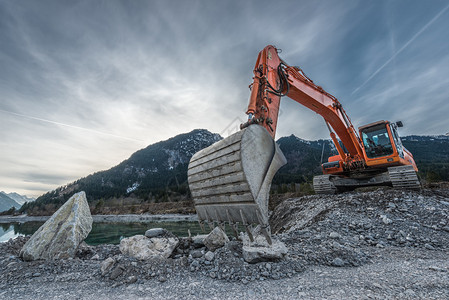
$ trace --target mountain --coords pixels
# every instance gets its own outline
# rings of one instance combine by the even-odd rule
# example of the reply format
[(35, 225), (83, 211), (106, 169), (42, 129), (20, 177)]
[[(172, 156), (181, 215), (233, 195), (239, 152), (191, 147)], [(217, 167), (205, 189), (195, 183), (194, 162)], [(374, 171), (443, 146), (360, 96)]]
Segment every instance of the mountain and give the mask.
[[(108, 170), (95, 173), (41, 196), (34, 202), (27, 203), (21, 208), (22, 212), (34, 213), (52, 212), (76, 192), (84, 190), (87, 195), (91, 208), (112, 207), (121, 207), (133, 205), (140, 206), (146, 203), (173, 202), (190, 199), (187, 180), (187, 166), (192, 155), (198, 151), (218, 141), (221, 137), (206, 130), (195, 130), (189, 133), (179, 135), (167, 140), (156, 143), (136, 152), (129, 158), (118, 165)], [(314, 175), (321, 174), (320, 164), (330, 156), (336, 154), (336, 150), (331, 140), (308, 141), (293, 135), (276, 140), (288, 161), (287, 165), (283, 166), (274, 177), (273, 182), (274, 187), (278, 188), (291, 183), (310, 183)], [(402, 138), (404, 146), (412, 152), (419, 168), (421, 178), (430, 181), (444, 180), (449, 181), (449, 136), (408, 136)]]
[(109, 170), (98, 172), (52, 191), (41, 196), (34, 202), (25, 204), (21, 211), (36, 209), (51, 211), (65, 201), (76, 192), (85, 191), (90, 204), (96, 201), (96, 205), (101, 205), (106, 202), (116, 202), (119, 206), (122, 198), (140, 199), (147, 202), (157, 202), (178, 201), (188, 198), (187, 170), (188, 162), (193, 154), (221, 139), (219, 135), (202, 129), (198, 129), (185, 134), (181, 134), (167, 140), (156, 143), (134, 153), (131, 157)]
[(329, 156), (334, 155), (336, 152), (335, 148), (331, 140), (325, 140), (309, 141), (290, 135), (291, 136), (279, 138), (277, 142), (286, 158), (288, 163), (280, 169), (273, 179), (273, 184), (292, 183), (298, 183), (310, 181), (313, 176), (319, 174), (321, 171), (321, 161), (325, 162)]
[(3, 193), (0, 193), (0, 212), (6, 211), (13, 207), (17, 209), (21, 208), (22, 205), (18, 203), (14, 200), (9, 197)]
[(31, 202), (35, 200), (35, 198), (32, 198), (25, 196), (19, 194), (14, 192), (8, 194), (2, 191), (0, 193), (7, 196), (15, 201), (21, 205), (22, 205), (26, 202)]
[(411, 136), (407, 136), (402, 138), (403, 145), (412, 153), (418, 167), (421, 178), (430, 181), (438, 181), (440, 180), (449, 181), (449, 136), (445, 135), (433, 136), (419, 136), (413, 135)]
[[(338, 153), (330, 140), (307, 141), (293, 135), (280, 138), (277, 142), (289, 162), (279, 170), (273, 180), (273, 184), (290, 183), (298, 183), (311, 180), (313, 176), (321, 174), (320, 161), (321, 163), (321, 155), (323, 152), (323, 161), (327, 161), (328, 157)], [(419, 170), (419, 174), (421, 178), (427, 181), (449, 181), (449, 135), (422, 136), (412, 135), (401, 138), (403, 145), (412, 153)]]

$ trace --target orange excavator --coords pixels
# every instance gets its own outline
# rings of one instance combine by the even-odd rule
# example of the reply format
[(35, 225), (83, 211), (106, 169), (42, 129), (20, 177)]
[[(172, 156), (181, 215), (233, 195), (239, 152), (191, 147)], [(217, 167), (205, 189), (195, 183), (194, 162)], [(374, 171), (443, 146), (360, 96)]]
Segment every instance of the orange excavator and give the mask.
[(193, 156), (189, 164), (188, 176), (189, 184), (200, 222), (217, 222), (221, 224), (227, 222), (236, 230), (236, 224), (240, 223), (247, 227), (248, 234), (251, 239), (251, 224), (261, 224), (262, 232), (269, 241), (268, 210), (268, 197), (272, 179), (279, 168), (287, 162), (274, 140), (278, 119), (281, 96), (287, 96), (323, 117), (338, 154), (330, 157), (322, 166), (323, 175), (313, 177), (313, 186), (317, 194), (333, 193), (352, 190), (358, 187), (378, 185), (389, 185), (395, 188), (420, 189), (420, 183), (416, 173), (418, 170), (411, 154), (402, 144), (398, 132), (398, 127), (402, 127), (402, 122), (379, 121), (359, 127), (358, 134), (341, 104), (335, 97), (316, 84), (298, 67), (290, 66), (278, 56), (279, 50), (270, 45), (266, 47), (259, 53), (255, 66), (250, 98), (247, 111), (248, 121), (240, 126), (242, 130), (200, 151)]

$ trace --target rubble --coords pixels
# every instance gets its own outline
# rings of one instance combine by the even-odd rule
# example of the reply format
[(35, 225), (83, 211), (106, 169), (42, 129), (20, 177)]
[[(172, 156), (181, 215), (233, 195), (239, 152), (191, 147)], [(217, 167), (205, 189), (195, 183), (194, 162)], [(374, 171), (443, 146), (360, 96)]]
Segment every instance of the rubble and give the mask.
[(219, 227), (215, 227), (204, 239), (203, 242), (206, 247), (211, 251), (215, 251), (215, 250), (224, 246), (226, 242), (229, 242), (229, 239), (224, 231)]
[(243, 257), (246, 262), (250, 263), (254, 263), (266, 261), (273, 261), (282, 259), (286, 255), (288, 251), (284, 243), (275, 238), (272, 239), (272, 244), (270, 245), (260, 231), (260, 226), (257, 226), (253, 232), (253, 241), (250, 240), (249, 236), (245, 233), (241, 233), (240, 237), (243, 245), (242, 250)]
[(122, 239), (120, 243), (120, 251), (124, 254), (142, 260), (146, 260), (154, 258), (166, 258), (170, 257), (175, 249), (179, 242), (178, 238), (174, 237), (159, 237), (149, 238), (145, 236), (141, 235), (138, 235)]
[[(177, 246), (168, 258), (159, 257), (143, 260), (120, 252), (118, 245), (83, 246), (79, 248), (74, 259), (49, 262), (24, 262), (17, 257), (19, 250), (29, 237), (22, 237), (0, 244), (0, 288), (13, 294), (15, 283), (29, 284), (30, 279), (61, 284), (66, 277), (75, 282), (93, 281), (106, 287), (171, 286), (165, 292), (175, 297), (173, 284), (183, 282), (220, 286), (224, 289), (248, 291), (264, 284), (274, 290), (278, 286), (284, 286), (276, 295), (282, 298), (306, 297), (315, 290), (305, 288), (316, 283), (318, 287), (328, 287), (323, 280), (335, 280), (345, 282), (344, 291), (357, 298), (361, 289), (375, 290), (378, 298), (405, 298), (414, 293), (416, 298), (445, 298), (449, 296), (447, 285), (449, 273), (447, 254), (449, 247), (449, 235), (445, 228), (449, 226), (449, 198), (449, 189), (424, 190), (420, 192), (402, 191), (383, 188), (365, 192), (354, 192), (336, 195), (305, 196), (286, 200), (277, 207), (271, 216), (272, 228), (278, 230), (272, 240), (282, 242), (288, 251), (286, 255), (273, 261), (249, 263), (245, 253), (245, 246), (248, 242), (231, 239), (221, 247), (211, 251), (203, 244), (204, 237), (180, 238)], [(294, 283), (298, 283), (298, 292), (287, 291)], [(187, 293), (192, 289), (198, 293), (204, 289), (186, 286)], [(274, 294), (254, 292), (253, 298)], [(177, 296), (185, 298), (184, 289), (177, 289)], [(256, 237), (256, 243), (265, 243), (264, 237), (260, 242)], [(341, 291), (340, 283), (334, 288)], [(391, 221), (385, 223), (383, 215)], [(419, 286), (414, 285), (417, 281), (419, 277)]]
[(149, 238), (151, 238), (161, 236), (167, 234), (167, 231), (165, 229), (161, 228), (151, 228), (145, 232), (145, 236)]

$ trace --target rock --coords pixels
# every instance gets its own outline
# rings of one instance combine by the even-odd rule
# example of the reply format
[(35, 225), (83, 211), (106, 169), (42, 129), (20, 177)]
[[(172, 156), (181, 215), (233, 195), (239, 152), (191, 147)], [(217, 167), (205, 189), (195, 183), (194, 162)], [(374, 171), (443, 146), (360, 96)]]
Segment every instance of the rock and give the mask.
[(242, 252), (244, 260), (249, 263), (255, 263), (265, 261), (270, 261), (282, 259), (286, 255), (288, 251), (284, 243), (272, 237), (272, 245), (269, 245), (264, 236), (259, 234), (255, 230), (254, 241), (252, 243), (246, 233), (241, 233), (241, 237), (243, 244)]
[(165, 229), (161, 228), (151, 228), (145, 232), (145, 236), (149, 238), (157, 237), (160, 236), (164, 235), (167, 231)]
[(340, 234), (339, 234), (336, 232), (331, 232), (329, 236), (329, 237), (333, 239), (336, 239), (340, 238)]
[(388, 224), (387, 225), (392, 223), (392, 220), (390, 219), (385, 215), (381, 215), (381, 219), (384, 224)]
[(92, 218), (86, 198), (85, 192), (80, 192), (75, 194), (48, 219), (32, 236), (25, 244), (21, 250), (19, 255), (23, 260), (28, 261), (43, 259), (62, 259), (73, 258), (80, 243), (85, 239), (92, 229)]
[(200, 263), (196, 260), (194, 260), (191, 264), (190, 266), (195, 268), (200, 266)]
[(343, 267), (344, 265), (344, 261), (340, 258), (338, 257), (334, 259), (331, 264), (334, 266), (339, 267)]
[(112, 268), (115, 263), (115, 260), (113, 258), (109, 257), (101, 263), (101, 272), (103, 276)]
[(200, 250), (195, 250), (191, 252), (192, 258), (201, 258), (203, 255), (202, 251)]
[(405, 295), (409, 296), (407, 297), (413, 297), (413, 299), (416, 295), (416, 294), (412, 289), (408, 289), (405, 291)]
[(226, 242), (229, 242), (229, 239), (224, 231), (219, 227), (215, 227), (205, 238), (204, 241), (204, 245), (211, 251), (215, 251), (215, 250), (224, 246)]
[(138, 235), (127, 238), (121, 240), (119, 248), (122, 254), (128, 255), (134, 257), (138, 259), (143, 260), (154, 258), (168, 258), (179, 243), (178, 239), (174, 237), (163, 237), (148, 238), (142, 235)]
[(270, 263), (266, 263), (266, 266), (265, 266), (268, 271), (270, 272), (272, 268), (271, 264)]
[(205, 246), (204, 243), (204, 239), (208, 236), (206, 235), (197, 235), (193, 237), (192, 236), (192, 240), (194, 248), (200, 248)]
[(97, 254), (96, 254), (90, 258), (92, 259), (90, 260), (99, 260), (100, 258), (101, 257)]
[(209, 251), (204, 255), (206, 260), (208, 261), (212, 261), (213, 260), (215, 255), (214, 254), (213, 252)]
[(430, 265), (429, 270), (441, 272), (446, 272), (446, 270), (442, 268), (435, 266), (431, 266)]
[(114, 280), (120, 276), (123, 272), (125, 268), (123, 267), (125, 266), (119, 265), (115, 267), (111, 273), (110, 278), (110, 279)]
[(435, 248), (430, 244), (426, 243), (424, 246), (426, 249), (431, 250), (435, 250)]

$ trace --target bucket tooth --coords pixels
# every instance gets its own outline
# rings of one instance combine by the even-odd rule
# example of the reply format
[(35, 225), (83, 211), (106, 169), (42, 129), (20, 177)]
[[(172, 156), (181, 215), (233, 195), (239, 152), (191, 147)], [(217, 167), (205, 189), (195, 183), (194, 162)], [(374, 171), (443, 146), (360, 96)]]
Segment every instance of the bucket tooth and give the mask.
[(224, 232), (225, 232), (225, 223), (223, 222), (218, 222), (218, 225), (220, 229)]
[(226, 209), (226, 213), (227, 219), (229, 223), (229, 224), (233, 223), (233, 222), (228, 209)]
[[(209, 225), (214, 222), (229, 222), (229, 224), (241, 223), (246, 227), (257, 224), (264, 225), (268, 224), (268, 205), (269, 193), (273, 177), (279, 168), (286, 164), (286, 160), (279, 147), (265, 128), (254, 124), (196, 153), (190, 160), (188, 168), (188, 178), (189, 186), (195, 205), (199, 220), (206, 221)], [(230, 226), (238, 231), (238, 227)]]
[(248, 223), (244, 214), (242, 210), (240, 210), (240, 214), (242, 222), (242, 223), (245, 227), (246, 231), (251, 242), (254, 242), (254, 238), (252, 232), (252, 226)]
[(256, 213), (259, 224), (260, 224), (261, 232), (263, 234), (267, 241), (269, 245), (272, 245), (271, 232), (270, 227), (267, 220), (263, 218), (259, 210), (257, 210)]
[(200, 220), (198, 220), (199, 225), (202, 231), (203, 231), (204, 233), (205, 229), (204, 221)]
[(241, 239), (239, 238), (238, 229), (238, 223), (230, 223), (230, 226), (233, 233), (236, 238), (237, 239)]
[(210, 229), (213, 230), (214, 228), (214, 223), (212, 219), (210, 217), (207, 211), (208, 210), (205, 210), (206, 220), (207, 223)]
[(247, 225), (245, 226), (247, 234), (251, 242), (254, 242), (253, 229), (251, 225)]
[(260, 226), (265, 226), (267, 222), (265, 222), (267, 221), (263, 219), (261, 214), (260, 211), (261, 210), (256, 209), (256, 214), (258, 222), (258, 224), (262, 225)]
[(220, 217), (219, 217), (217, 209), (214, 210), (215, 214), (215, 220), (220, 227), (221, 228), (224, 230), (222, 227), (223, 225), (223, 219), (222, 221)]
[(243, 211), (241, 210), (240, 209), (240, 213), (242, 224), (245, 226), (249, 225), (248, 224), (244, 215)]
[(209, 221), (207, 222), (210, 229), (211, 230), (213, 230), (215, 226), (214, 227), (214, 222), (213, 221)]
[(269, 245), (272, 245), (271, 233), (270, 226), (268, 225), (264, 225), (262, 226), (261, 227), (261, 233), (263, 234)]
[(238, 223), (235, 223), (231, 217), (228, 209), (226, 209), (226, 214), (228, 221), (229, 224), (234, 235), (237, 239), (239, 239), (238, 230)]

